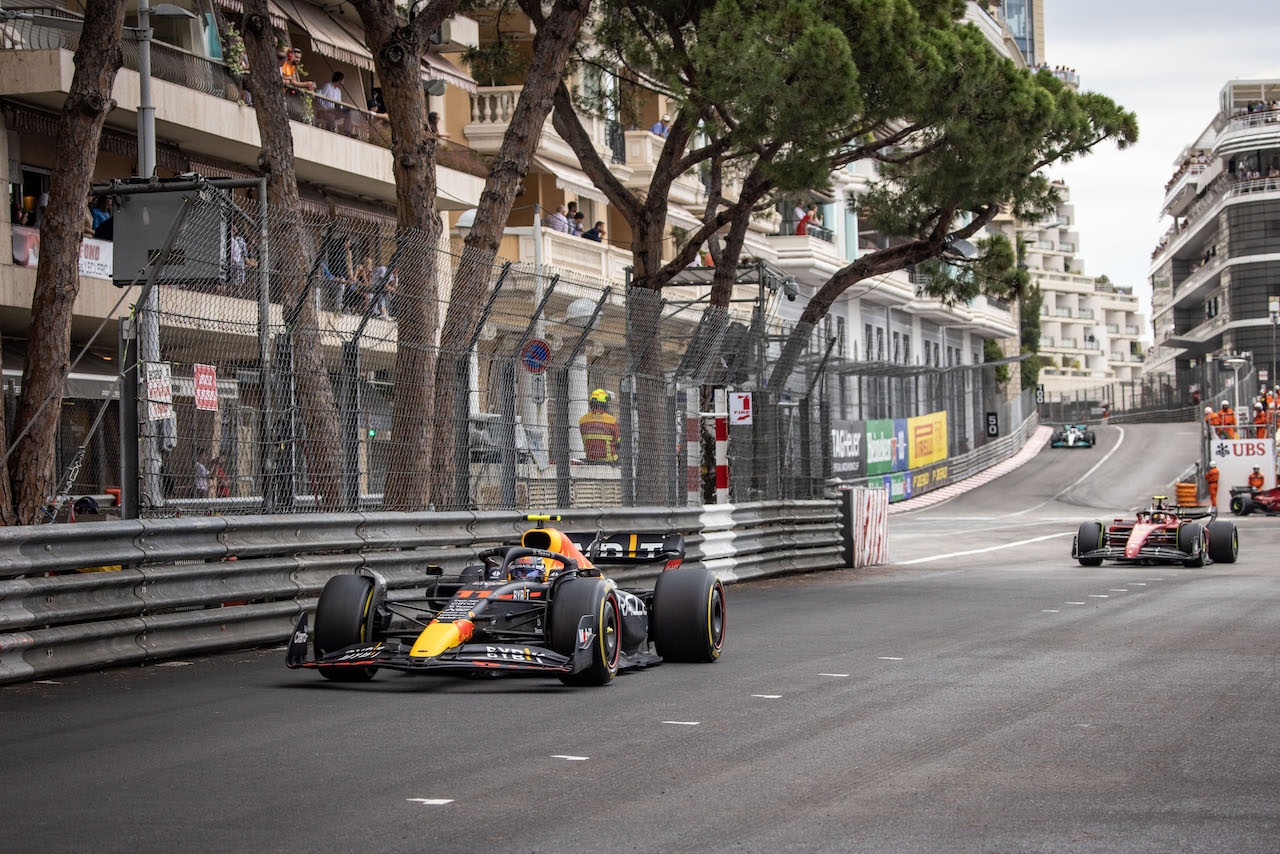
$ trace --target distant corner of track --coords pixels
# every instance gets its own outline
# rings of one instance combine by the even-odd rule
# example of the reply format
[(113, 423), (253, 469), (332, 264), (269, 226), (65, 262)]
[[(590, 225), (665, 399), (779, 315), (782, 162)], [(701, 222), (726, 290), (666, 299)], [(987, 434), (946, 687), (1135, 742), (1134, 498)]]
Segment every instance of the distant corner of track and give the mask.
[(1054, 431), (1052, 427), (1043, 425), (1038, 427), (1019, 451), (1009, 458), (965, 479), (911, 499), (889, 505), (888, 514), (893, 515), (919, 510), (937, 505), (977, 488), (1019, 468), (1038, 454), (1049, 441)]

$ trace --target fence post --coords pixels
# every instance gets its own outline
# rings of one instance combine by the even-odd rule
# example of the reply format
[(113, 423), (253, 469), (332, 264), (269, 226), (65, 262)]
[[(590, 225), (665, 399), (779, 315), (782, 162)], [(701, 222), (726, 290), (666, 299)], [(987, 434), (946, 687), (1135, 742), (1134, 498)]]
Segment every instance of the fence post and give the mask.
[(515, 509), (518, 497), (516, 481), (518, 454), (516, 439), (516, 359), (510, 357), (503, 360), (499, 369), (498, 390), (498, 398), (500, 402), (499, 439), (501, 509)]
[(340, 441), (342, 452), (341, 484), (345, 509), (349, 512), (359, 511), (360, 479), (360, 428), (359, 419), (361, 395), (359, 386), (360, 370), (360, 352), (357, 340), (342, 343), (341, 354), (341, 364), (338, 380), (338, 397)]
[(121, 320), (119, 347), (121, 371), (122, 376), (119, 407), (121, 519), (135, 519), (139, 517), (139, 423), (141, 415), (138, 405), (138, 388), (141, 378), (138, 362), (137, 327), (135, 317), (129, 317)]
[(567, 509), (572, 506), (569, 433), (570, 425), (569, 395), (570, 385), (570, 365), (551, 369), (550, 391), (551, 395), (550, 441), (552, 458), (556, 471), (557, 508)]
[(726, 390), (722, 388), (714, 388), (715, 448), (715, 504), (727, 504), (729, 500), (728, 433), (728, 415)]

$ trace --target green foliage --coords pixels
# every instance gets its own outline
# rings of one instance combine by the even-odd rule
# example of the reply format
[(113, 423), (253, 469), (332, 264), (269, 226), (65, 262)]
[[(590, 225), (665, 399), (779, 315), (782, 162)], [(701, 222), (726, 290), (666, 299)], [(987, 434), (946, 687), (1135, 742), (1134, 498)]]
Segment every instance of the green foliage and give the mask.
[(528, 63), (519, 53), (515, 43), (505, 38), (500, 38), (483, 45), (470, 47), (462, 53), (462, 57), (468, 64), (472, 77), (481, 85), (492, 86), (520, 83)]
[[(983, 340), (983, 358), (984, 362), (988, 362), (997, 361), (1005, 357), (1000, 345), (994, 340), (988, 339)], [(1002, 385), (1008, 381), (1010, 374), (1008, 365), (998, 365), (993, 370), (995, 379), (997, 383)]]
[(1019, 363), (1020, 369), (1021, 388), (1025, 390), (1033, 388), (1037, 385), (1041, 368), (1047, 364), (1053, 364), (1053, 360), (1034, 353), (1028, 348), (1024, 346), (1022, 352), (1032, 354)]
[(1043, 303), (1043, 296), (1038, 285), (1025, 289), (1020, 299), (1020, 330), (1021, 344), (1032, 352), (1039, 352), (1041, 332), (1041, 310)]
[(917, 272), (925, 274), (926, 280), (921, 290), (924, 294), (941, 300), (948, 305), (970, 301), (980, 294), (1007, 301), (1025, 290), (1029, 283), (1029, 276), (1025, 270), (1018, 268), (1014, 248), (1005, 236), (997, 234), (977, 241), (978, 254), (970, 260), (953, 251), (917, 265)]

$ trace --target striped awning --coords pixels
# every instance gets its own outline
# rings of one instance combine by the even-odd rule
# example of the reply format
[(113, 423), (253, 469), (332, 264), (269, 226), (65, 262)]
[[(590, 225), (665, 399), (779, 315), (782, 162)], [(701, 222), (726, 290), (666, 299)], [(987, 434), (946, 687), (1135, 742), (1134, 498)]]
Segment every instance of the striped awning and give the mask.
[(370, 71), (375, 71), (373, 57), (363, 41), (363, 33), (356, 24), (336, 18), (325, 10), (300, 0), (279, 0), (280, 5), (289, 19), (309, 35), (314, 50), (325, 57)]
[(476, 81), (466, 72), (454, 65), (439, 54), (429, 51), (424, 55), (422, 73), (424, 79), (429, 80), (439, 79), (463, 91), (473, 94), (477, 91)]
[[(273, 2), (268, 1), (268, 16), (273, 26), (281, 30), (286, 30), (288, 20), (283, 11)], [(229, 11), (243, 15), (244, 11), (242, 0), (212, 0), (219, 6)]]

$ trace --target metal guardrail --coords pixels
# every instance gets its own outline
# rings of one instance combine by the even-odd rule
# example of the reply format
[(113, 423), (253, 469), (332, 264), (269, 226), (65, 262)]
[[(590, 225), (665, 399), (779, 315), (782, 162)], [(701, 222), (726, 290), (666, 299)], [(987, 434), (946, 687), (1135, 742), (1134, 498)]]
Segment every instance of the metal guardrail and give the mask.
[[(430, 580), (422, 569), (436, 563), (452, 574), (474, 561), (478, 548), (515, 539), (531, 526), (519, 512), (492, 511), (444, 513), (364, 513), (204, 517), (0, 528), (0, 685), (85, 668), (154, 661), (176, 656), (284, 642), (301, 612), (313, 610), (326, 580), (365, 567), (385, 576), (392, 598), (410, 597)], [(714, 568), (729, 582), (777, 574), (843, 567), (841, 516), (834, 499), (691, 507), (565, 510), (558, 525), (567, 530), (653, 530), (682, 532), (686, 540), (686, 563)], [(610, 573), (620, 582), (646, 581), (663, 569), (657, 564)]]

